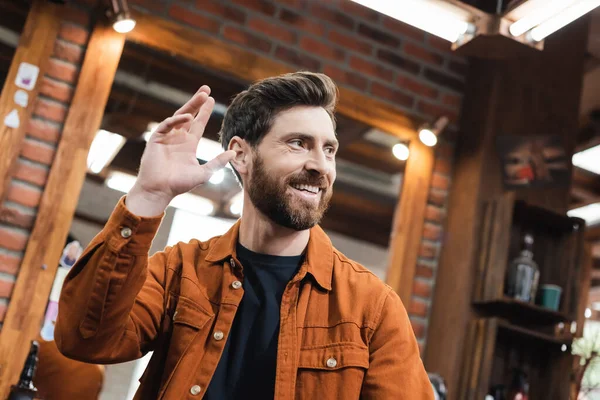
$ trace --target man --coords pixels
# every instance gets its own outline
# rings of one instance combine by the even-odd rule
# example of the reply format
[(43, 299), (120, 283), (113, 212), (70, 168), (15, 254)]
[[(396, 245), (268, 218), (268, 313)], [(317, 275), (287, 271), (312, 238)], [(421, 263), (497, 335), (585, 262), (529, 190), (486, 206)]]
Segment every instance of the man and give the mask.
[[(154, 351), (136, 398), (141, 399), (354, 399), (433, 399), (432, 389), (419, 356), (418, 347), (405, 310), (398, 296), (374, 275), (333, 248), (326, 234), (317, 226), (329, 203), (336, 174), (335, 157), (338, 146), (333, 112), (337, 99), (337, 87), (326, 75), (302, 72), (266, 79), (256, 83), (234, 99), (225, 116), (220, 137), (226, 151), (201, 167), (195, 157), (196, 149), (215, 103), (205, 85), (174, 115), (161, 123), (147, 144), (136, 183), (126, 197), (120, 201), (103, 231), (92, 241), (64, 283), (55, 338), (63, 354), (81, 360), (104, 363), (128, 361)], [(212, 174), (230, 162), (244, 189), (243, 216), (226, 235), (203, 242), (180, 243), (148, 259), (148, 252), (166, 206), (174, 197), (208, 181)]]

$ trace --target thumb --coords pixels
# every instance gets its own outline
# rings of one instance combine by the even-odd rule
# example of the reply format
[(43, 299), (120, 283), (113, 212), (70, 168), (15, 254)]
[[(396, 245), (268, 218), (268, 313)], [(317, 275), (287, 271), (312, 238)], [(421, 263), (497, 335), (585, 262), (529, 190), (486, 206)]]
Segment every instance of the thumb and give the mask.
[(216, 157), (205, 164), (202, 167), (208, 171), (211, 175), (217, 171), (225, 167), (235, 156), (236, 152), (232, 150), (228, 150), (220, 154)]

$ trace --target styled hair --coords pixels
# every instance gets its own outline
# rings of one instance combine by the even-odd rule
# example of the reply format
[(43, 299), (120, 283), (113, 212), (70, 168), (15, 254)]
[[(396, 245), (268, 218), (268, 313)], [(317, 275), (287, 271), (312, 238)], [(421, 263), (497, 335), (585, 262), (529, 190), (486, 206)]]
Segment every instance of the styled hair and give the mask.
[[(237, 136), (244, 140), (254, 148), (259, 145), (261, 141), (270, 129), (277, 114), (296, 106), (309, 106), (322, 107), (329, 114), (335, 130), (335, 118), (334, 113), (338, 97), (338, 88), (331, 78), (321, 73), (305, 72), (294, 72), (264, 79), (253, 83), (248, 89), (241, 92), (235, 96), (225, 114), (219, 135), (222, 146), (226, 151), (232, 138)], [(235, 171), (236, 175), (241, 184), (240, 175)]]

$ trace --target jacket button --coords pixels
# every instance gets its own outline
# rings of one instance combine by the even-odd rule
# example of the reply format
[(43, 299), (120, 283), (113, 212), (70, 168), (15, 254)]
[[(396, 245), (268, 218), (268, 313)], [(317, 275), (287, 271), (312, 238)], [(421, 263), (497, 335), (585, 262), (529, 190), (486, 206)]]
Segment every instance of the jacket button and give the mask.
[(198, 395), (201, 391), (201, 387), (199, 385), (195, 385), (191, 387), (190, 392), (193, 395)]
[(242, 287), (242, 283), (241, 282), (236, 280), (237, 281), (232, 282), (231, 286), (232, 286), (233, 289), (237, 289), (236, 290), (241, 288)]
[(235, 268), (236, 266), (235, 262), (233, 258), (230, 258), (230, 264), (232, 268)]
[(218, 341), (222, 340), (224, 337), (224, 333), (221, 331), (215, 331), (213, 335), (214, 339)]
[(124, 238), (128, 238), (132, 235), (132, 231), (131, 228), (127, 227), (123, 227), (120, 232), (121, 236)]
[(337, 361), (336, 359), (332, 357), (333, 358), (329, 358), (326, 363), (327, 367), (331, 368), (335, 368), (337, 365)]

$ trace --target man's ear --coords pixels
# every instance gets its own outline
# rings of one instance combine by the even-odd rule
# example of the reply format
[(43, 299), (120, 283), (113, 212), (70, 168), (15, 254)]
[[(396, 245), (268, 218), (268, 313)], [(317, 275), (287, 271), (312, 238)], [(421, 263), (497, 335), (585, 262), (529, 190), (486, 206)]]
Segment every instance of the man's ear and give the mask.
[(247, 175), (251, 161), (251, 148), (247, 142), (239, 137), (236, 136), (231, 139), (229, 143), (228, 150), (233, 150), (236, 154), (231, 163), (235, 170), (242, 176)]

